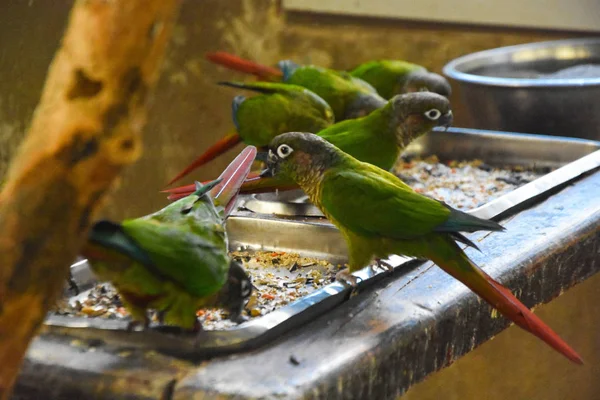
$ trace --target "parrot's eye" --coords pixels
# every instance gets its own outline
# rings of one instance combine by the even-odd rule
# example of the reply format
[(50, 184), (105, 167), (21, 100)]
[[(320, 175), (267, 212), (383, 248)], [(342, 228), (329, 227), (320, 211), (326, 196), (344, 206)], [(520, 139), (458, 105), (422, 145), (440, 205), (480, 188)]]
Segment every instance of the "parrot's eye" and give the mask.
[(424, 114), (427, 118), (433, 121), (435, 121), (439, 119), (441, 117), (442, 113), (437, 109), (431, 109), (427, 111)]
[(277, 153), (279, 157), (283, 159), (290, 155), (293, 151), (293, 149), (289, 146), (285, 144), (281, 144), (277, 149)]

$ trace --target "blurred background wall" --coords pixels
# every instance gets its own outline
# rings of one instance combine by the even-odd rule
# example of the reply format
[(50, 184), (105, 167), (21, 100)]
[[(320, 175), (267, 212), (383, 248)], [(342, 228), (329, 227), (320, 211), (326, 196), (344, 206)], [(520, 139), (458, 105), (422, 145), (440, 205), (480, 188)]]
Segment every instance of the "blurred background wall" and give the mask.
[[(438, 73), (450, 59), (476, 51), (519, 43), (587, 36), (581, 33), (441, 24), (356, 17), (284, 12), (276, 0), (186, 0), (184, 4), (152, 106), (145, 132), (143, 157), (128, 171), (106, 208), (106, 215), (115, 218), (140, 216), (165, 205), (166, 199), (158, 190), (197, 155), (233, 127), (230, 115), (231, 100), (237, 93), (234, 89), (217, 86), (216, 81), (245, 78), (203, 60), (205, 51), (224, 50), (270, 65), (284, 58), (340, 69), (347, 69), (365, 61), (378, 58), (402, 59), (421, 64)], [(455, 364), (412, 389), (407, 395), (408, 399), (445, 398), (514, 399), (585, 399), (600, 398), (599, 384), (592, 382), (597, 375), (600, 352), (594, 334), (573, 331), (568, 321), (586, 319), (585, 326), (599, 327), (600, 315), (592, 301), (598, 296), (598, 276), (576, 288), (551, 304), (540, 308), (540, 315), (586, 356), (587, 366), (579, 369), (548, 353), (528, 351), (528, 345), (534, 341), (513, 327)], [(0, 175), (4, 175), (11, 156), (24, 134), (39, 96), (47, 69), (61, 37), (72, 2), (68, 0), (7, 0), (0, 5)], [(232, 152), (190, 177), (188, 181), (215, 177), (236, 154)], [(470, 127), (455, 84), (452, 99), (456, 126)], [(504, 361), (504, 354), (510, 354), (510, 359)]]
[[(106, 210), (111, 217), (135, 216), (150, 212), (165, 203), (165, 197), (157, 192), (166, 182), (211, 144), (233, 127), (230, 112), (231, 99), (239, 92), (233, 89), (217, 86), (216, 81), (246, 78), (245, 76), (213, 65), (204, 59), (204, 52), (219, 50), (227, 51), (268, 64), (287, 58), (303, 63), (312, 63), (332, 68), (347, 69), (365, 61), (378, 58), (398, 58), (421, 64), (438, 73), (447, 62), (459, 56), (485, 49), (527, 42), (586, 36), (580, 33), (554, 32), (424, 23), (370, 18), (301, 13), (285, 13), (276, 0), (186, 0), (184, 4), (152, 106), (144, 140), (145, 154), (128, 172)], [(72, 1), (10, 0), (0, 5), (0, 174), (4, 174), (10, 156), (22, 137), (39, 97), (47, 69), (61, 37)], [(188, 178), (204, 179), (215, 177), (235, 155), (233, 151)], [(456, 126), (470, 126), (455, 84), (452, 99)]]

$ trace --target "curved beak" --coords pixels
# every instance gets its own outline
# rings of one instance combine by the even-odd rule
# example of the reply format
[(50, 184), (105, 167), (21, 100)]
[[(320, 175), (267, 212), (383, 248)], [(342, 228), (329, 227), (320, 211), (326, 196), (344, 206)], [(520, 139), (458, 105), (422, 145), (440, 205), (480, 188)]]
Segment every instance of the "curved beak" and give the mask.
[(258, 151), (255, 157), (256, 162), (257, 161), (261, 161), (265, 163), (267, 163), (268, 159), (268, 151)]
[(452, 111), (449, 111), (441, 117), (439, 126), (441, 126), (445, 128), (444, 130), (446, 130), (452, 125), (453, 119), (453, 115)]
[(276, 166), (278, 161), (278, 157), (271, 151), (273, 150), (269, 150), (266, 157), (266, 162), (267, 168), (261, 172), (260, 176), (261, 178), (272, 177), (275, 175), (276, 171)]
[(275, 176), (274, 175), (274, 170), (268, 167), (266, 169), (262, 171), (259, 175), (260, 178), (267, 178)]

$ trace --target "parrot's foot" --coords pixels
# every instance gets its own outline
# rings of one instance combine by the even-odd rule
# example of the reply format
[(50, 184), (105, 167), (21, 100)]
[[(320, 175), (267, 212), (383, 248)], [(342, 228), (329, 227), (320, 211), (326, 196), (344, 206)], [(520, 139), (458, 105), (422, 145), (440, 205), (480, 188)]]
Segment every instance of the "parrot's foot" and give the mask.
[(156, 311), (156, 316), (157, 320), (160, 325), (164, 325), (165, 318), (166, 314), (166, 310)]
[(387, 272), (392, 272), (394, 269), (394, 267), (390, 264), (387, 262), (380, 259), (376, 259), (376, 267), (382, 269)]
[(69, 276), (67, 280), (68, 282), (69, 288), (74, 291), (75, 295), (79, 295), (80, 293), (80, 291), (73, 277), (71, 272), (69, 272)]
[(194, 333), (199, 333), (204, 331), (202, 324), (198, 318), (196, 318), (193, 326), (192, 331)]
[(240, 313), (241, 314), (238, 314), (230, 315), (229, 319), (233, 322), (237, 324), (241, 324), (248, 321), (249, 319), (249, 318), (245, 316)]
[(150, 324), (150, 319), (145, 317), (144, 321), (134, 320), (130, 321), (127, 326), (127, 328), (126, 328), (128, 332), (133, 332), (137, 327), (142, 326), (143, 326), (144, 330), (148, 329), (148, 328)]
[(359, 277), (353, 276), (350, 272), (348, 268), (345, 268), (337, 273), (336, 276), (336, 280), (343, 282), (348, 284), (354, 288), (356, 288), (360, 279)]

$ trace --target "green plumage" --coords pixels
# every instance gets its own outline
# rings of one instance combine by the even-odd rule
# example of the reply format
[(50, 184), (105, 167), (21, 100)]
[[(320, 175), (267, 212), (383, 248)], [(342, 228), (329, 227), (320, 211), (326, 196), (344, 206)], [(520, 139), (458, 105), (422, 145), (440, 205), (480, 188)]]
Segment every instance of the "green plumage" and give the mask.
[[(383, 107), (364, 117), (339, 122), (317, 133), (321, 137), (331, 143), (344, 152), (364, 162), (369, 163), (386, 170), (391, 170), (401, 152), (410, 142), (428, 132), (437, 126), (449, 126), (452, 121), (452, 114), (449, 101), (444, 97), (430, 92), (419, 92), (396, 96)], [(245, 193), (288, 184), (290, 179), (283, 177), (272, 177), (245, 183), (241, 188)]]
[(385, 105), (385, 101), (371, 85), (346, 73), (311, 65), (299, 66), (289, 61), (283, 61), (278, 64), (283, 73), (283, 82), (304, 87), (315, 93), (325, 100), (332, 108), (337, 121), (363, 116)]
[(146, 309), (154, 309), (163, 312), (164, 322), (191, 330), (196, 324), (196, 311), (201, 307), (219, 305), (219, 290), (226, 284), (231, 263), (228, 257), (227, 239), (223, 225), (223, 207), (215, 205), (208, 191), (220, 181), (215, 181), (198, 189), (194, 194), (172, 203), (156, 213), (141, 218), (126, 220), (119, 224), (101, 221), (93, 227), (83, 253), (87, 257), (94, 272), (101, 280), (112, 282), (119, 292), (123, 301), (135, 320), (146, 321)]
[(241, 96), (235, 98), (233, 104), (233, 118), (239, 135), (246, 144), (262, 147), (267, 146), (272, 139), (279, 134), (291, 131), (317, 132), (334, 123), (334, 115), (330, 106), (320, 97), (304, 87), (288, 84), (264, 82), (252, 82), (246, 83), (229, 82), (221, 84), (259, 92), (261, 95), (248, 98)]
[(367, 82), (374, 87), (383, 98), (389, 99), (398, 94), (416, 91), (427, 90), (448, 97), (451, 93), (451, 88), (446, 79), (439, 75), (428, 71), (425, 67), (404, 61), (398, 60), (378, 60), (364, 63), (360, 65), (349, 73), (354, 77), (359, 78)]
[(353, 76), (359, 78), (371, 84), (383, 98), (389, 99), (397, 94), (402, 93), (402, 88), (409, 74), (415, 71), (427, 71), (424, 67), (409, 62), (393, 60), (384, 60), (380, 61), (371, 61), (360, 65), (349, 73)]
[[(404, 144), (413, 137), (399, 140), (402, 130), (399, 125), (403, 122), (401, 118), (395, 118), (391, 102), (384, 107), (379, 109), (364, 117), (343, 121), (333, 125), (316, 134), (347, 153), (365, 162), (371, 163), (385, 169), (390, 169), (396, 161)], [(419, 136), (429, 130), (427, 126), (422, 128), (415, 136)]]
[(454, 209), (444, 203), (417, 193), (391, 173), (356, 159), (316, 135), (301, 133), (288, 133), (276, 137), (269, 146), (268, 169), (277, 176), (295, 180), (308, 195), (310, 199), (342, 233), (348, 246), (348, 269), (337, 274), (339, 278), (356, 285), (356, 278), (349, 274), (370, 264), (374, 259), (381, 265), (386, 265), (380, 260), (394, 254), (430, 259), (446, 272), (460, 281), (518, 325), (541, 339), (574, 362), (582, 364), (581, 357), (525, 306), (508, 290), (475, 265), (455, 241), (459, 241), (471, 246), (476, 245), (459, 232), (492, 231), (505, 230), (502, 226), (492, 221), (481, 219)]
[[(340, 230), (348, 242), (350, 251), (349, 268), (351, 273), (369, 264), (373, 258), (383, 258), (390, 254), (400, 254), (430, 258), (435, 246), (445, 242), (447, 237), (452, 243), (452, 236), (460, 231), (501, 230), (500, 226), (494, 222), (480, 219), (451, 208), (439, 201), (419, 194), (394, 175), (378, 167), (362, 162), (315, 136), (299, 133), (288, 133), (275, 138), (270, 145), (270, 164), (276, 171), (276, 176), (284, 176), (299, 183), (310, 199)], [(290, 157), (283, 158), (274, 154), (283, 154), (279, 146), (289, 146), (292, 150)]]
[[(391, 169), (395, 163), (400, 153), (410, 142), (428, 132), (436, 126), (448, 126), (452, 121), (452, 115), (449, 102), (446, 98), (433, 93), (412, 93), (398, 96), (387, 102), (385, 106), (376, 110), (365, 117), (339, 122), (317, 133), (321, 137), (345, 152), (360, 160), (387, 170)], [(435, 120), (426, 116), (434, 110), (440, 111)]]

